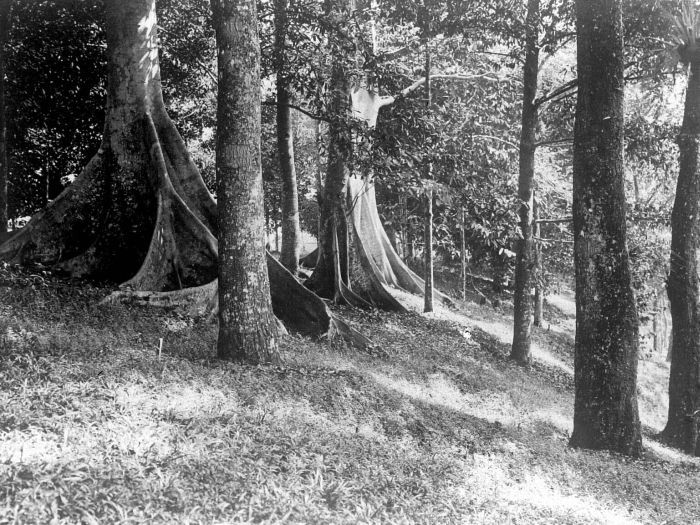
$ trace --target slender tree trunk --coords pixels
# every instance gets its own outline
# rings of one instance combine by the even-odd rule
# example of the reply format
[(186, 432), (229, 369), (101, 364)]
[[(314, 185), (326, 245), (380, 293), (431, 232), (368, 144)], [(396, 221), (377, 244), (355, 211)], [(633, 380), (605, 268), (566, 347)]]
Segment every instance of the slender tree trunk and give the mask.
[(12, 0), (0, 0), (0, 243), (5, 237), (7, 232), (8, 220), (8, 178), (9, 172), (8, 168), (7, 135), (6, 105), (5, 86), (5, 58), (6, 52), (5, 48), (8, 41), (11, 22), (10, 15)]
[(467, 251), (466, 247), (465, 224), (465, 211), (464, 206), (461, 207), (460, 224), (460, 231), (461, 265), (461, 292), (462, 300), (466, 300), (466, 295), (467, 261), (466, 255)]
[[(433, 191), (431, 186), (426, 192), (425, 197), (424, 240), (424, 308), (424, 312), (433, 312), (434, 306), (434, 291), (433, 253), (432, 249), (433, 243)], [(430, 76), (431, 72), (431, 57), (427, 38), (425, 42), (426, 49), (425, 84), (426, 106), (430, 113), (432, 103), (431, 82)], [(426, 169), (426, 179), (432, 179), (432, 167), (429, 160)]]
[(571, 446), (598, 449), (607, 449), (634, 456), (641, 453), (641, 439), (636, 390), (638, 351), (638, 319), (631, 284), (626, 238), (623, 145), (624, 116), (623, 35), (621, 0), (576, 0), (578, 69), (579, 84), (574, 137), (573, 215), (575, 240), (576, 310), (574, 428), (570, 442)]
[(533, 234), (534, 189), (536, 137), (538, 114), (537, 107), (534, 102), (536, 97), (538, 80), (539, 54), (538, 44), (540, 11), (539, 0), (528, 0), (526, 24), (526, 54), (524, 67), (522, 120), (519, 159), (519, 184), (518, 195), (520, 202), (520, 229), (521, 237), (518, 241), (515, 276), (514, 299), (514, 334), (510, 357), (525, 366), (531, 362), (531, 332), (533, 311), (532, 292), (535, 274), (535, 242)]
[(282, 243), (280, 261), (293, 275), (298, 271), (301, 236), (299, 213), (297, 181), (294, 158), (293, 130), (291, 124), (289, 103), (290, 95), (285, 47), (288, 22), (287, 17), (287, 6), (288, 0), (275, 0), (275, 47), (277, 102), (276, 112), (277, 136), (277, 142), (283, 193), (282, 198)]
[(319, 211), (317, 221), (317, 228), (316, 232), (317, 242), (317, 254), (318, 252), (318, 246), (320, 242), (321, 222), (322, 224), (320, 211), (322, 206), (323, 186), (321, 147), (321, 137), (320, 124), (318, 120), (314, 120), (314, 146), (315, 144), (314, 153), (316, 182), (317, 196), (317, 200)]
[(544, 296), (543, 282), (544, 280), (541, 242), (539, 240), (541, 237), (541, 227), (539, 222), (540, 216), (540, 207), (536, 196), (533, 201), (535, 230), (534, 228), (535, 244), (535, 273), (534, 320), (534, 325), (539, 327), (543, 326)]
[(279, 362), (278, 338), (281, 331), (272, 309), (263, 235), (264, 227), (263, 190), (260, 147), (261, 127), (260, 54), (255, 0), (215, 0), (213, 4), (218, 54), (218, 93), (216, 158), (219, 220), (219, 320), (218, 357), (253, 362)]
[(666, 441), (692, 455), (700, 456), (700, 232), (700, 49), (694, 44), (685, 49), (681, 56), (684, 62), (692, 64), (687, 88), (683, 124), (677, 140), (680, 152), (679, 174), (672, 216), (672, 241), (668, 293), (672, 318), (672, 340), (668, 422), (662, 434)]
[(430, 188), (425, 195), (425, 206), (426, 204), (424, 231), (424, 258), (425, 268), (424, 279), (425, 283), (424, 294), (424, 312), (433, 312), (434, 308), (434, 283), (433, 260), (432, 245), (433, 247), (433, 192)]

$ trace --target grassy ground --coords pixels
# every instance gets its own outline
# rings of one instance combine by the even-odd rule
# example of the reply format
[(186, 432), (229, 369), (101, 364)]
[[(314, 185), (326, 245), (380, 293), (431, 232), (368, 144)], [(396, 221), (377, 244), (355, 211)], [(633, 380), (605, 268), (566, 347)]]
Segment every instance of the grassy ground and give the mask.
[[(285, 367), (253, 367), (220, 362), (214, 358), (215, 327), (151, 310), (96, 305), (107, 290), (32, 277), (0, 275), (0, 523), (275, 523), (700, 523), (700, 462), (657, 444), (652, 436), (664, 426), (667, 367), (662, 355), (644, 358), (640, 370), (640, 405), (645, 432), (646, 456), (637, 462), (607, 453), (572, 450), (566, 446), (572, 419), (572, 338), (571, 297), (556, 296), (556, 318), (536, 334), (536, 364), (527, 371), (506, 360), (511, 329), (507, 307), (496, 309), (467, 302), (458, 313), (442, 311), (432, 316), (345, 312), (354, 325), (372, 337), (380, 346), (362, 354), (336, 344), (292, 337), (285, 340)], [(156, 355), (162, 337), (162, 356)]]

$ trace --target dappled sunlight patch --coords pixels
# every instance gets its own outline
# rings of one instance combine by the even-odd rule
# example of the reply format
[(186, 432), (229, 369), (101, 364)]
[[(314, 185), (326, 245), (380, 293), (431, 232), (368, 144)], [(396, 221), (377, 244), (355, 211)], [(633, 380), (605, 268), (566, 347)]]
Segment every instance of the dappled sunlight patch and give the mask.
[(675, 465), (693, 465), (696, 467), (700, 468), (700, 458), (694, 458), (689, 455), (684, 453), (678, 449), (670, 447), (651, 437), (645, 435), (644, 442), (644, 447), (650, 451), (660, 459)]
[(515, 419), (517, 412), (507, 392), (496, 392), (462, 393), (455, 384), (440, 374), (431, 375), (426, 383), (418, 383), (376, 372), (369, 374), (377, 383), (384, 387), (421, 402), (440, 406), (491, 422), (512, 423)]
[(576, 308), (575, 297), (571, 294), (551, 294), (546, 297), (547, 304), (556, 308), (565, 315), (571, 317), (575, 317), (576, 313)]
[(61, 445), (58, 436), (46, 433), (36, 429), (30, 431), (22, 431), (0, 432), (0, 463), (10, 464), (15, 463), (19, 464), (48, 462), (61, 455)]
[[(541, 469), (524, 466), (522, 456), (518, 461), (519, 450), (513, 454), (501, 456), (475, 454), (473, 467), (466, 478), (452, 490), (455, 498), (468, 500), (470, 508), (470, 514), (477, 523), (530, 523), (534, 522), (561, 523), (592, 523), (629, 524), (638, 523), (621, 504), (584, 493), (576, 489), (581, 482), (576, 473), (562, 465), (567, 474), (554, 478)], [(568, 482), (562, 483), (562, 478), (568, 478)]]
[(559, 370), (573, 377), (574, 375), (574, 368), (570, 365), (550, 352), (539, 344), (533, 343), (531, 347), (532, 351), (532, 356), (534, 360), (542, 364)]
[(610, 524), (629, 525), (638, 523), (622, 506), (611, 501), (603, 501), (599, 498), (585, 495), (569, 490), (563, 490), (558, 481), (548, 479), (544, 473), (535, 471), (536, 472), (526, 472), (518, 483), (505, 487), (502, 494), (505, 499), (519, 505), (524, 505), (537, 509), (539, 515), (542, 510), (554, 517), (558, 516)]
[(663, 357), (656, 355), (646, 359), (640, 359), (638, 373), (638, 393), (640, 418), (644, 424), (652, 428), (656, 433), (661, 432), (666, 423), (668, 412), (668, 390), (670, 366)]

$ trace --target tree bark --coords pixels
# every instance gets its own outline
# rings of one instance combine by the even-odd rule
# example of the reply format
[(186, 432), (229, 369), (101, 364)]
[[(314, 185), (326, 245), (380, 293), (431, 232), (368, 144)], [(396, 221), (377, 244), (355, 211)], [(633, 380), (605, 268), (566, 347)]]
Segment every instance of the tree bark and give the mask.
[(218, 357), (254, 363), (280, 362), (278, 339), (282, 331), (272, 311), (268, 273), (265, 257), (264, 224), (264, 201), (261, 162), (261, 116), (260, 49), (257, 25), (256, 0), (214, 0), (213, 5), (218, 55), (218, 88), (216, 161), (219, 222), (219, 318)]
[(534, 319), (533, 324), (539, 327), (543, 326), (544, 318), (544, 272), (542, 256), (542, 248), (539, 240), (541, 237), (541, 227), (539, 221), (540, 217), (539, 204), (537, 197), (533, 197), (533, 216), (535, 225), (534, 229), (535, 243), (535, 284), (534, 307)]
[[(348, 283), (348, 254), (347, 193), (346, 188), (350, 173), (350, 166), (353, 148), (351, 131), (348, 123), (351, 117), (350, 87), (347, 71), (348, 52), (347, 43), (340, 35), (333, 33), (329, 36), (329, 44), (333, 58), (329, 90), (330, 96), (329, 108), (330, 118), (328, 128), (328, 161), (325, 181), (320, 202), (320, 225), (318, 239), (318, 260), (313, 273), (306, 283), (309, 288), (320, 296), (342, 303), (359, 304), (346, 288)], [(327, 0), (327, 10), (336, 23), (341, 25), (348, 24), (353, 10), (353, 0)]]
[(160, 84), (155, 7), (153, 0), (112, 0), (105, 3), (108, 58), (107, 101), (103, 141), (97, 153), (76, 180), (44, 210), (35, 215), (28, 225), (0, 246), (0, 258), (16, 262), (34, 261), (60, 268), (74, 276), (90, 276), (119, 282), (131, 278), (126, 284), (134, 288), (159, 289), (176, 289), (214, 279), (216, 272), (216, 205), (189, 156), (181, 138), (165, 111)]
[(275, 57), (277, 100), (276, 115), (278, 152), (282, 182), (282, 243), (280, 261), (293, 275), (298, 272), (301, 236), (299, 213), (297, 181), (294, 158), (293, 130), (291, 124), (289, 103), (291, 98), (285, 54), (286, 36), (288, 27), (287, 10), (288, 0), (275, 0)]
[(679, 174), (672, 216), (672, 239), (668, 293), (672, 318), (672, 340), (668, 422), (661, 436), (670, 444), (696, 456), (700, 456), (700, 275), (700, 152), (700, 51), (695, 43), (685, 49), (681, 56), (685, 63), (690, 63), (691, 70), (686, 93), (684, 117), (680, 133), (677, 140), (680, 152)]
[[(433, 240), (433, 191), (431, 186), (426, 192), (424, 197), (425, 201), (424, 230), (424, 281), (425, 285), (424, 290), (424, 312), (428, 313), (434, 311), (434, 296), (433, 292), (434, 286), (433, 251), (432, 252)], [(425, 73), (425, 100), (428, 113), (430, 112), (432, 103), (431, 82), (431, 57), (429, 47), (429, 41), (425, 39), (426, 52)], [(425, 169), (425, 176), (428, 181), (432, 178), (432, 167), (429, 160)]]
[(9, 34), (11, 22), (10, 15), (12, 0), (0, 0), (0, 243), (6, 238), (8, 223), (8, 180), (9, 172), (8, 168), (7, 135), (6, 103), (5, 88), (5, 67), (6, 45), (9, 39)]
[(623, 130), (624, 124), (623, 31), (620, 0), (576, 0), (578, 75), (579, 84), (574, 137), (573, 216), (574, 220), (576, 291), (575, 386), (574, 427), (570, 444), (576, 447), (613, 450), (627, 455), (639, 456), (642, 444), (637, 404), (636, 383), (638, 355), (638, 319), (631, 284), (626, 236), (623, 149)]
[(521, 238), (517, 241), (517, 250), (514, 291), (514, 333), (510, 357), (522, 365), (528, 365), (531, 361), (531, 338), (533, 307), (532, 289), (535, 275), (535, 241), (533, 232), (534, 190), (536, 138), (538, 119), (538, 110), (534, 102), (537, 94), (539, 59), (539, 23), (540, 15), (539, 0), (528, 0), (525, 41), (525, 53), (522, 119), (519, 158), (519, 182), (518, 195), (520, 203), (519, 213)]
[[(121, 289), (104, 300), (173, 308), (195, 315), (218, 313), (218, 227), (217, 204), (205, 185), (180, 136), (165, 111), (161, 93), (154, 0), (110, 0), (105, 3), (108, 58), (108, 94), (103, 141), (98, 152), (71, 186), (44, 210), (35, 215), (27, 226), (0, 245), (0, 259), (17, 263), (38, 262), (74, 275), (123, 281)], [(268, 254), (267, 261), (275, 277), (273, 285), (274, 312), (298, 332), (326, 338), (339, 336), (356, 346), (364, 347), (371, 343), (328, 310), (320, 299), (299, 291), (300, 284)], [(263, 224), (259, 221), (255, 242), (262, 243)], [(314, 318), (313, 326), (300, 326), (294, 321)], [(293, 299), (283, 300), (280, 290), (293, 290)], [(300, 309), (307, 313), (306, 318), (295, 315)]]
[(461, 288), (461, 297), (463, 301), (466, 301), (466, 290), (467, 268), (467, 251), (466, 246), (465, 223), (465, 210), (464, 206), (461, 206), (460, 213), (460, 252), (461, 270), (460, 274)]

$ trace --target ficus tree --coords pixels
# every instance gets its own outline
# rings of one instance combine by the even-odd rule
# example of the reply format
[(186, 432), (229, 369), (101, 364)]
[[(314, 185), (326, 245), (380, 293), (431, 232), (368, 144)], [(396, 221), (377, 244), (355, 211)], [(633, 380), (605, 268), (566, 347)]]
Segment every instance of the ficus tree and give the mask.
[[(110, 1), (105, 4), (107, 48), (107, 101), (103, 136), (100, 148), (75, 181), (45, 209), (33, 216), (29, 224), (0, 245), (0, 259), (21, 263), (41, 263), (76, 276), (89, 276), (121, 282), (123, 290), (112, 295), (112, 299), (128, 300), (155, 305), (187, 306), (197, 311), (217, 309), (218, 218), (216, 202), (207, 188), (180, 135), (166, 112), (161, 88), (155, 4), (153, 0), (131, 0), (127, 2)], [(360, 345), (368, 344), (368, 340), (334, 317), (319, 298), (304, 288), (273, 259), (268, 256), (269, 273), (272, 284), (270, 292), (275, 315), (302, 333), (320, 335), (341, 335)]]

